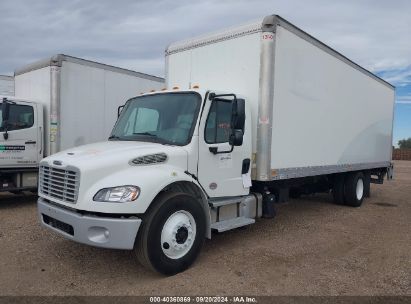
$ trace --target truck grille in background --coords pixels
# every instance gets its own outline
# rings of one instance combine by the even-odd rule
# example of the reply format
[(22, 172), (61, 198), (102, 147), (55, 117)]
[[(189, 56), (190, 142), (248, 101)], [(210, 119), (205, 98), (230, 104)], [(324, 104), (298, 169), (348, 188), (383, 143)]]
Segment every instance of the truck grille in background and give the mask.
[(79, 176), (78, 172), (71, 170), (63, 169), (52, 167), (45, 165), (41, 165), (39, 175), (39, 191), (40, 193), (57, 199), (66, 202), (72, 203), (76, 203), (78, 194), (79, 180)]

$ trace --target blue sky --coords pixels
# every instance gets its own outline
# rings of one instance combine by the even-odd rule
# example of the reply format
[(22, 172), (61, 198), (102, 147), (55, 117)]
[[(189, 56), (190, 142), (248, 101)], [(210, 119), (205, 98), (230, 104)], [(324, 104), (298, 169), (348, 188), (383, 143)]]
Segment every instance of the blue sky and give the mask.
[(394, 145), (399, 139), (411, 137), (411, 0), (388, 0), (243, 0), (155, 0), (87, 0), (1, 0), (0, 37), (0, 74), (11, 75), (15, 69), (55, 54), (61, 53), (160, 76), (164, 76), (164, 50), (171, 42), (255, 20), (270, 14), (278, 14), (338, 51), (357, 63), (396, 86), (396, 98), (394, 132)]
[(411, 137), (411, 77), (409, 74), (407, 83), (403, 84), (399, 84), (396, 88), (396, 102), (394, 116), (394, 122), (393, 139), (394, 145), (397, 145), (399, 140)]
[(407, 67), (399, 69), (389, 70), (382, 70), (377, 73), (379, 76), (385, 79), (396, 86), (396, 101), (394, 111), (393, 145), (397, 146), (399, 140), (409, 138), (411, 137), (411, 66), (407, 66)]
[(399, 140), (411, 137), (411, 103), (396, 103), (395, 107), (394, 118), (393, 142), (394, 145), (397, 146)]

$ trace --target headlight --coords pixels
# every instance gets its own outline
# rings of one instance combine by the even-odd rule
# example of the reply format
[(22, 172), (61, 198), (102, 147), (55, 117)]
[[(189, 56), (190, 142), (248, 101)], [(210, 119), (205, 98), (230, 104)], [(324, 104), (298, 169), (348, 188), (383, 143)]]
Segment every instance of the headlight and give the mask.
[(130, 202), (136, 200), (140, 193), (140, 188), (136, 186), (120, 186), (116, 187), (110, 188), (105, 188), (98, 191), (93, 198), (94, 201), (103, 202)]

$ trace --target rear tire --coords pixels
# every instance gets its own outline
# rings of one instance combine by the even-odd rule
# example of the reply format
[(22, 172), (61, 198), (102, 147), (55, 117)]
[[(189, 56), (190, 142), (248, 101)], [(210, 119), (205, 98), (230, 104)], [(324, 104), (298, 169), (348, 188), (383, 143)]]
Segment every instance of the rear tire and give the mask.
[(344, 193), (345, 200), (345, 204), (352, 207), (357, 207), (361, 206), (362, 203), (364, 198), (365, 181), (364, 174), (361, 172), (356, 172), (349, 174), (345, 180)]
[(190, 267), (197, 257), (203, 245), (206, 227), (206, 220), (203, 208), (195, 198), (189, 195), (182, 193), (164, 193), (159, 196), (154, 203), (153, 207), (144, 218), (137, 237), (134, 252), (141, 264), (151, 269), (166, 275), (173, 275), (183, 271)]
[(364, 196), (365, 198), (369, 198), (371, 195), (371, 191), (370, 187), (371, 181), (371, 174), (368, 172), (364, 172)]
[(343, 174), (340, 174), (336, 176), (335, 177), (332, 190), (334, 202), (337, 204), (342, 205), (344, 204), (344, 181), (345, 179)]

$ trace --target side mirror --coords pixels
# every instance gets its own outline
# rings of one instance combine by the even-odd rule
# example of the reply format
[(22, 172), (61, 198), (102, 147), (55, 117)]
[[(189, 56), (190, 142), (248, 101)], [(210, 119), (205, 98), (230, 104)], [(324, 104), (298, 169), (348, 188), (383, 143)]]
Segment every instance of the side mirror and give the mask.
[(243, 142), (243, 131), (239, 129), (234, 129), (231, 135), (230, 134), (229, 143), (232, 146), (241, 146)]
[(233, 130), (242, 130), (244, 134), (245, 120), (245, 100), (243, 99), (234, 99), (232, 113), (232, 122), (231, 122)]
[(3, 124), (7, 121), (9, 120), (10, 104), (7, 99), (8, 98), (3, 98), (2, 107), (2, 118)]
[(1, 126), (4, 131), (3, 136), (4, 140), (8, 140), (9, 136), (8, 131), (8, 123), (10, 111), (10, 104), (7, 98), (3, 98), (2, 103), (2, 108), (1, 106), (2, 112), (2, 122)]
[(243, 99), (239, 99), (235, 98), (233, 103), (232, 116), (231, 127), (232, 125), (232, 133), (230, 136), (229, 140), (229, 144), (232, 146), (241, 146), (243, 142), (244, 131), (245, 123), (245, 100)]
[(118, 107), (118, 112), (117, 110), (118, 114), (117, 112), (118, 118), (120, 116), (122, 109), (123, 111), (124, 105), (122, 105)]

